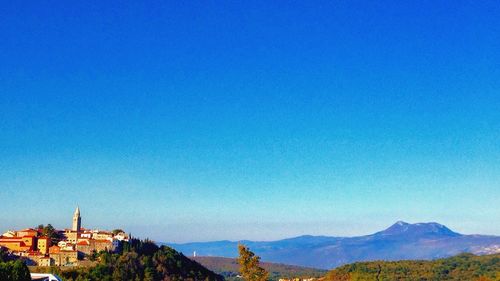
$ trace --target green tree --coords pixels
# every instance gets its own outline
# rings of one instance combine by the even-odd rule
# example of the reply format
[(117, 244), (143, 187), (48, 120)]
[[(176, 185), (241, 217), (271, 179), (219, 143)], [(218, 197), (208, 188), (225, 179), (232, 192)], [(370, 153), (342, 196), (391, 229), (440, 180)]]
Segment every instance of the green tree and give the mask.
[(59, 234), (55, 228), (50, 224), (48, 224), (45, 226), (42, 224), (41, 224), (37, 226), (37, 228), (42, 235), (47, 237), (51, 239), (52, 244), (57, 244), (57, 243), (61, 238)]
[(255, 255), (250, 249), (241, 244), (238, 245), (239, 255), (238, 262), (240, 266), (240, 272), (243, 279), (247, 281), (264, 281), (268, 280), (269, 273), (264, 269), (260, 265), (260, 257)]
[(20, 260), (15, 260), (17, 261), (4, 262), (4, 263), (0, 262), (0, 280), (19, 281), (29, 281), (31, 280), (30, 273), (27, 266), (26, 267), (25, 263)]
[(115, 229), (113, 230), (112, 231), (113, 235), (117, 235), (117, 234), (125, 232), (121, 229)]
[(8, 251), (4, 248), (0, 246), (0, 262), (5, 262), (9, 260), (9, 255)]

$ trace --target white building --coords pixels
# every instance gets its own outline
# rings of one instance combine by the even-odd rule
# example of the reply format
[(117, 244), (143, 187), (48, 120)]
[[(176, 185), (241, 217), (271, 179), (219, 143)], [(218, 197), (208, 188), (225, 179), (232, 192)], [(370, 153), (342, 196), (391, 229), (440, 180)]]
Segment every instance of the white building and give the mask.
[(52, 274), (38, 273), (30, 273), (31, 277), (31, 280), (42, 281), (62, 281), (62, 279), (56, 275)]
[(16, 233), (17, 232), (13, 231), (10, 230), (6, 232), (1, 235), (0, 236), (4, 237), (13, 238), (11, 237), (16, 237)]

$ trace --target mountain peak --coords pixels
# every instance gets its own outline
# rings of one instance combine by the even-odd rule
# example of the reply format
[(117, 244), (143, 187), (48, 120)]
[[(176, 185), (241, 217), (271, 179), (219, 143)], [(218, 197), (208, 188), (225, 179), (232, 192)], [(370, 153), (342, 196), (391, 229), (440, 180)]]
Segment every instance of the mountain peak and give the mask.
[(461, 235), (455, 232), (454, 232), (445, 226), (436, 222), (420, 223), (411, 224), (403, 221), (398, 221), (392, 225), (388, 228), (380, 232), (376, 233), (376, 235), (380, 235), (409, 236), (421, 237), (432, 236), (457, 236)]

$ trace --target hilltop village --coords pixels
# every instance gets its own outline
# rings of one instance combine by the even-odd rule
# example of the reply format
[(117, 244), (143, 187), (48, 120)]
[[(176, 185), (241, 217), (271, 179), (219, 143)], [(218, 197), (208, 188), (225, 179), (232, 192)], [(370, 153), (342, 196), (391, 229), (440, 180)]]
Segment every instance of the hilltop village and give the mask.
[(54, 230), (48, 235), (42, 225), (36, 229), (30, 228), (17, 231), (10, 230), (4, 233), (0, 237), (0, 248), (5, 248), (9, 253), (24, 258), (29, 265), (48, 266), (73, 266), (80, 265), (90, 256), (101, 251), (115, 251), (119, 246), (121, 241), (129, 241), (129, 236), (121, 230), (107, 231), (86, 229), (81, 227), (81, 216), (79, 207), (77, 207), (73, 216), (72, 225), (72, 229)]

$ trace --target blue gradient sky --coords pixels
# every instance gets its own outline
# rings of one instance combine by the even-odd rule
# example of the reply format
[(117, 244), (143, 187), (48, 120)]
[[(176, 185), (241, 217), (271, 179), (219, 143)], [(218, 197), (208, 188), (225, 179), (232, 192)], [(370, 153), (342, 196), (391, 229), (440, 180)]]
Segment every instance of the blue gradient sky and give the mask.
[(236, 239), (269, 240), (303, 234), (354, 235), (373, 233), (400, 219), (411, 222), (438, 221), (461, 233), (500, 234), (500, 23), (500, 6), (497, 1), (255, 1), (251, 3), (199, 1), (88, 1), (71, 3), (51, 1), (33, 3), (3, 2), (0, 13), (0, 230), (51, 223), (58, 227), (69, 227), (74, 206), (81, 205), (84, 227), (123, 228), (139, 236), (172, 242)]

